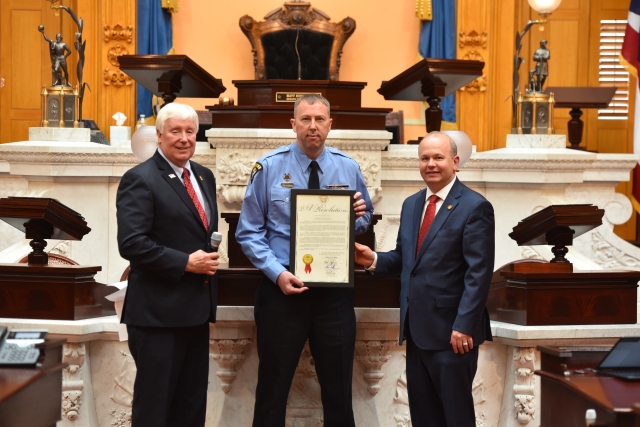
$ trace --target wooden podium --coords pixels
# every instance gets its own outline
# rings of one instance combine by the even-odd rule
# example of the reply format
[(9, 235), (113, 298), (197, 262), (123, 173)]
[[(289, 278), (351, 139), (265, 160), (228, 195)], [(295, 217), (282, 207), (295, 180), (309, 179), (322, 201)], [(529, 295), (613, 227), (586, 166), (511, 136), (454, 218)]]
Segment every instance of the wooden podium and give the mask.
[(510, 263), (497, 270), (493, 276), (487, 306), (491, 320), (524, 325), (628, 324), (636, 324), (637, 291), (640, 272), (617, 270), (573, 272), (572, 264), (564, 258), (574, 238), (602, 224), (603, 210), (591, 205), (552, 205), (521, 221), (509, 235), (520, 245), (533, 245), (550, 244), (555, 257), (549, 262), (537, 260), (522, 260)]
[(118, 57), (120, 69), (133, 79), (155, 95), (164, 99), (165, 103), (173, 102), (177, 96), (191, 98), (217, 98), (226, 90), (221, 81), (215, 78), (186, 55), (123, 55)]
[(293, 105), (297, 98), (307, 93), (320, 94), (331, 102), (330, 114), (333, 119), (332, 129), (379, 130), (386, 130), (386, 116), (392, 110), (385, 108), (361, 108), (361, 92), (368, 83), (321, 80), (232, 80), (238, 91), (238, 105), (217, 105), (205, 106), (212, 113), (212, 128), (290, 128), (289, 120), (293, 117)]
[(568, 123), (568, 138), (571, 144), (571, 149), (585, 149), (580, 146), (584, 124), (581, 119), (582, 113), (581, 109), (586, 108), (594, 108), (603, 109), (608, 107), (616, 91), (616, 87), (549, 87), (544, 92), (548, 94), (553, 93), (555, 101), (554, 108), (571, 108), (570, 114), (571, 118)]
[(45, 239), (81, 240), (90, 230), (82, 216), (54, 199), (45, 198), (12, 197), (0, 199), (0, 219), (25, 232), (27, 238), (33, 239), (30, 244), (34, 251), (28, 255), (28, 264), (0, 264), (0, 317), (67, 320), (75, 320), (116, 314), (112, 303), (103, 298), (114, 289), (96, 282), (94, 278), (95, 274), (101, 270), (101, 266), (60, 265), (48, 263), (48, 255), (43, 251), (47, 244)]
[(388, 81), (383, 82), (378, 91), (387, 100), (419, 101), (428, 102), (430, 107), (425, 111), (426, 127), (427, 132), (440, 131), (442, 116), (440, 105), (440, 99), (454, 92), (482, 75), (483, 62), (472, 60), (462, 60), (426, 58), (419, 62)]

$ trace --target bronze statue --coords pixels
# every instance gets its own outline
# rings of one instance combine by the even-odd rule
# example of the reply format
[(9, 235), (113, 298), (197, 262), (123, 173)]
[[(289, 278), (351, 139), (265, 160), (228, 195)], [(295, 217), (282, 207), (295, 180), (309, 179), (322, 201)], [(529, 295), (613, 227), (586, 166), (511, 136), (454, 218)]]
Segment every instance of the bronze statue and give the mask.
[[(77, 30), (75, 33), (75, 39), (74, 46), (78, 54), (77, 72), (78, 88), (78, 98), (79, 120), (82, 120), (82, 110), (85, 88), (90, 88), (87, 82), (83, 82), (83, 69), (85, 61), (85, 54), (86, 42), (82, 36), (84, 26), (82, 17), (78, 18), (72, 9), (67, 6), (55, 4), (61, 0), (48, 0), (51, 4), (51, 9), (55, 9), (56, 17), (59, 13), (59, 10), (63, 10), (68, 13), (77, 26)], [(58, 56), (54, 57), (54, 42), (48, 39), (44, 33), (44, 25), (39, 25), (38, 30), (43, 33), (44, 39), (52, 45), (51, 52), (52, 69), (54, 85), (61, 84), (60, 68), (65, 74), (66, 85), (70, 86), (67, 72), (66, 57), (70, 55), (71, 51), (67, 45), (62, 42), (62, 36), (58, 34), (59, 39), (58, 42), (65, 46), (69, 53), (64, 56), (64, 50), (61, 58)], [(60, 63), (56, 70), (56, 62)]]
[(550, 58), (550, 51), (546, 48), (547, 44), (547, 40), (540, 40), (540, 48), (536, 50), (533, 56), (533, 61), (536, 61), (536, 65), (534, 70), (532, 70), (536, 80), (535, 88), (533, 88), (533, 91), (538, 92), (543, 92), (543, 86), (546, 79), (548, 75), (548, 66), (547, 62)]
[[(44, 26), (40, 25), (38, 29), (42, 34), (44, 38), (50, 45), (50, 55), (52, 70), (52, 86), (59, 85), (72, 86), (69, 82), (69, 76), (67, 66), (66, 59), (72, 52), (65, 42), (63, 42), (61, 33), (56, 35), (56, 41), (50, 40), (44, 32)], [(63, 78), (63, 73), (64, 75), (64, 81)]]

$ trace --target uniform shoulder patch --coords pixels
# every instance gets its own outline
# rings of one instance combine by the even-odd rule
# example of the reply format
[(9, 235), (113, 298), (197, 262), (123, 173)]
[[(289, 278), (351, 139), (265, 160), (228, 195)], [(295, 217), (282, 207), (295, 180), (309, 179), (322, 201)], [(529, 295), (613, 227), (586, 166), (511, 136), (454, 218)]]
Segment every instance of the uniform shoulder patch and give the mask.
[(263, 169), (263, 166), (258, 162), (256, 162), (251, 172), (250, 181), (250, 183), (252, 183), (254, 179), (255, 175)]

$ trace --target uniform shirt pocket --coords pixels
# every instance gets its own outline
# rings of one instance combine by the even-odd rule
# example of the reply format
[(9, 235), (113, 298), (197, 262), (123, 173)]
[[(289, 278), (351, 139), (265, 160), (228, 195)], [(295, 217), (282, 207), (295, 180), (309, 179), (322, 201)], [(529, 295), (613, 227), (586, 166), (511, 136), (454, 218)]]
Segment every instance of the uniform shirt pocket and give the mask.
[(291, 195), (291, 189), (280, 187), (273, 187), (271, 190), (270, 209), (269, 216), (278, 225), (286, 224), (288, 226), (290, 222), (290, 215), (291, 205), (290, 201)]

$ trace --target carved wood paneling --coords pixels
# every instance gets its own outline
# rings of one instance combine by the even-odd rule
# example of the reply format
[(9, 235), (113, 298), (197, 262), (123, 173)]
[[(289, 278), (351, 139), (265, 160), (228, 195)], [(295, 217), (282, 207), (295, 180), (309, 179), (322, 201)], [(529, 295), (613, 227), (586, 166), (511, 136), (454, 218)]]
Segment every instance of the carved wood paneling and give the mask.
[(459, 31), (458, 35), (457, 58), (462, 59), (473, 59), (485, 62), (483, 76), (475, 80), (458, 92), (457, 98), (458, 102), (457, 108), (458, 122), (459, 129), (467, 133), (479, 151), (491, 150), (490, 120), (491, 114), (489, 102), (490, 98), (486, 96), (487, 88), (493, 84), (491, 77), (493, 66), (486, 59), (491, 57), (489, 49), (493, 34), (491, 10), (495, 7), (491, 1), (485, 0), (472, 1), (468, 0), (461, 0), (458, 4), (457, 24)]
[(95, 0), (75, 0), (77, 4), (77, 15), (84, 17), (85, 25), (84, 37), (87, 41), (86, 58), (84, 73), (84, 78), (89, 84), (92, 91), (86, 91), (83, 109), (84, 118), (93, 118), (109, 140), (110, 126), (115, 124), (111, 116), (116, 112), (123, 112), (127, 117), (125, 124), (130, 126), (135, 125), (135, 82), (119, 70), (116, 57), (120, 54), (134, 54), (136, 50), (136, 36), (135, 32), (136, 16), (136, 0), (115, 0), (106, 2)]

